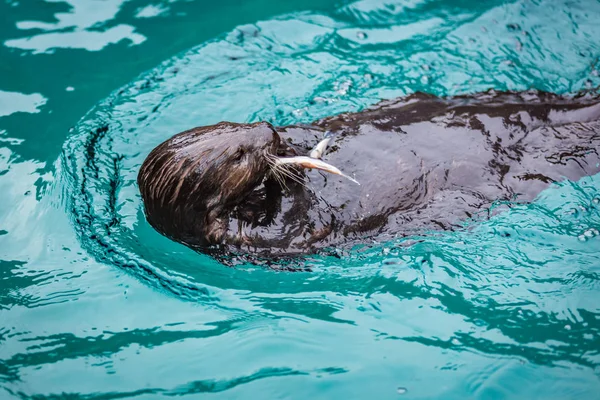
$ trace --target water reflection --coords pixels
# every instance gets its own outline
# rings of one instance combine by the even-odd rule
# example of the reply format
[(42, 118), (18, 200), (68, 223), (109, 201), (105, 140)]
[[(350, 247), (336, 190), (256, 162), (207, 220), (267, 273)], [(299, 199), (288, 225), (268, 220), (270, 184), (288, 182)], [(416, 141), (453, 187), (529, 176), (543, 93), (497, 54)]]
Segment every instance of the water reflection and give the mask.
[(104, 1), (66, 1), (70, 8), (69, 12), (59, 12), (54, 14), (55, 22), (31, 21), (23, 21), (17, 22), (17, 28), (26, 31), (41, 31), (45, 33), (36, 33), (23, 38), (11, 39), (4, 42), (5, 46), (25, 50), (31, 50), (35, 53), (47, 53), (59, 48), (84, 49), (90, 51), (98, 51), (111, 44), (117, 43), (127, 38), (132, 45), (142, 44), (147, 38), (136, 32), (133, 26), (126, 24), (119, 24), (112, 26), (108, 26), (110, 21), (114, 20), (126, 0), (106, 0)]
[(59, 32), (36, 35), (21, 39), (6, 40), (5, 46), (17, 48), (24, 50), (32, 50), (36, 53), (46, 53), (59, 48), (84, 49), (90, 51), (98, 51), (109, 45), (118, 43), (124, 39), (128, 39), (132, 45), (137, 45), (143, 43), (146, 39), (143, 35), (136, 33), (134, 27), (127, 25), (119, 25), (100, 32), (87, 30), (67, 32)]
[(15, 92), (11, 92), (0, 90), (0, 117), (2, 117), (21, 112), (30, 113), (38, 113), (40, 109), (47, 101), (45, 97), (38, 93), (26, 94)]
[(136, 11), (135, 18), (151, 18), (164, 15), (168, 12), (168, 8), (161, 4), (151, 4), (140, 8)]

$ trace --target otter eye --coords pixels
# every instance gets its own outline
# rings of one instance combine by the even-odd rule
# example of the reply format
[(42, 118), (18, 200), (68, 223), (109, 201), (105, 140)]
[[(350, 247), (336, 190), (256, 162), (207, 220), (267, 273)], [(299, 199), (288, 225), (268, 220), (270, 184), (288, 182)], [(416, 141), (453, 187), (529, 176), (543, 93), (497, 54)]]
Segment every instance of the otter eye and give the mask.
[(244, 149), (238, 149), (235, 155), (234, 156), (235, 161), (240, 161), (246, 153)]

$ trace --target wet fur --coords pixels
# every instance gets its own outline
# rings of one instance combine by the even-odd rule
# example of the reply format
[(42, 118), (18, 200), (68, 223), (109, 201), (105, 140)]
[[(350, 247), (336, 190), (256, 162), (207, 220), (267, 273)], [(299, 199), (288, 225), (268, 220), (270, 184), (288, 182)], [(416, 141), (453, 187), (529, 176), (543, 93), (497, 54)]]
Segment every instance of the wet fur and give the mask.
[[(498, 200), (530, 201), (551, 183), (565, 179), (573, 180), (600, 172), (600, 98), (587, 92), (576, 96), (560, 96), (543, 92), (501, 93), (491, 91), (474, 95), (440, 98), (420, 93), (379, 104), (365, 111), (329, 117), (307, 126), (273, 127), (265, 123), (243, 125), (228, 123), (193, 129), (172, 137), (152, 151), (142, 166), (138, 179), (148, 221), (161, 233), (192, 248), (225, 259), (237, 254), (252, 258), (304, 255), (331, 248), (343, 248), (374, 240), (384, 240), (434, 229), (450, 230)], [(307, 155), (322, 138), (325, 131), (333, 131), (334, 137), (323, 159), (359, 180), (361, 187), (337, 176), (315, 171), (281, 170), (273, 167), (272, 157), (284, 155)], [(239, 163), (239, 151), (244, 153), (246, 161)]]

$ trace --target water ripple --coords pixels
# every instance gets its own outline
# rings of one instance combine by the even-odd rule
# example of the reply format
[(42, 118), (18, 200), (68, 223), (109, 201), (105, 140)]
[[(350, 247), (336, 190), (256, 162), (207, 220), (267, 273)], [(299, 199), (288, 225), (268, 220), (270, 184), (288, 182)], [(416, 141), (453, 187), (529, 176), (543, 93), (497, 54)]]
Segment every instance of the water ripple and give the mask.
[[(257, 394), (283, 396), (293, 387), (299, 397), (331, 394), (331, 385), (338, 384), (334, 397), (367, 394), (385, 398), (402, 394), (423, 398), (508, 397), (529, 398), (540, 395), (590, 398), (599, 385), (600, 311), (596, 298), (600, 284), (600, 204), (600, 175), (554, 185), (531, 204), (497, 203), (482, 220), (465, 221), (465, 226), (452, 233), (433, 233), (385, 243), (370, 243), (338, 257), (312, 257), (306, 261), (312, 272), (287, 273), (249, 264), (232, 270), (159, 235), (144, 220), (135, 180), (141, 161), (154, 146), (177, 131), (225, 120), (240, 122), (266, 120), (276, 124), (298, 123), (349, 110), (359, 110), (380, 100), (418, 91), (447, 95), (489, 89), (540, 89), (561, 93), (600, 86), (598, 74), (600, 3), (581, 1), (464, 2), (407, 1), (401, 2), (361, 0), (326, 14), (300, 13), (246, 25), (173, 58), (120, 89), (88, 113), (72, 131), (58, 164), (59, 176), (51, 194), (59, 197), (82, 246), (100, 266), (132, 276), (158, 293), (161, 300), (194, 310), (179, 319), (146, 325), (135, 320), (136, 314), (154, 313), (152, 303), (138, 299), (137, 307), (119, 311), (121, 324), (91, 332), (65, 333), (50, 326), (48, 332), (0, 329), (0, 344), (13, 334), (12, 347), (1, 351), (0, 378), (13, 396), (24, 398), (59, 398), (63, 392), (74, 398), (111, 398), (169, 396), (225, 392), (232, 397)], [(44, 271), (29, 271), (26, 257), (0, 263), (0, 279), (10, 273), (12, 286), (0, 286), (0, 306), (9, 307), (46, 305), (51, 310), (59, 301), (76, 300), (95, 288), (54, 287), (42, 296), (28, 295), (26, 287), (53, 281), (54, 276)], [(62, 377), (81, 370), (98, 372), (115, 387), (73, 381), (67, 390), (57, 385)], [(150, 365), (157, 379), (155, 383), (135, 372), (141, 366)], [(31, 391), (20, 382), (39, 381), (46, 391)], [(378, 389), (370, 385), (374, 379), (389, 384)]]

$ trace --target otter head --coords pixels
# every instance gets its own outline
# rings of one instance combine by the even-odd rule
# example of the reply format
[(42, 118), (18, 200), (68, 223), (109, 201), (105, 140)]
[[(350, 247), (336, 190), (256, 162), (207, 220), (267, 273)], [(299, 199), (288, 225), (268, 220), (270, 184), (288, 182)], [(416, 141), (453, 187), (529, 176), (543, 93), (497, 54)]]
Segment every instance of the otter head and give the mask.
[(145, 208), (146, 217), (152, 226), (166, 236), (192, 247), (202, 247), (235, 241), (229, 229), (231, 215), (256, 199), (257, 189), (278, 170), (292, 166), (322, 169), (336, 174), (340, 171), (319, 160), (303, 157), (286, 157), (294, 154), (286, 153), (276, 130), (269, 123), (240, 124), (223, 122), (212, 126), (197, 128), (177, 134), (154, 149), (145, 160), (138, 175), (138, 182)]
[(138, 175), (138, 182), (148, 221), (158, 230), (167, 236), (190, 245), (207, 245), (220, 243), (227, 230), (227, 211), (231, 210), (262, 182), (269, 170), (269, 160), (276, 154), (280, 144), (280, 137), (268, 123), (240, 124), (222, 122), (215, 125), (192, 129), (175, 135), (152, 150), (144, 162)]

